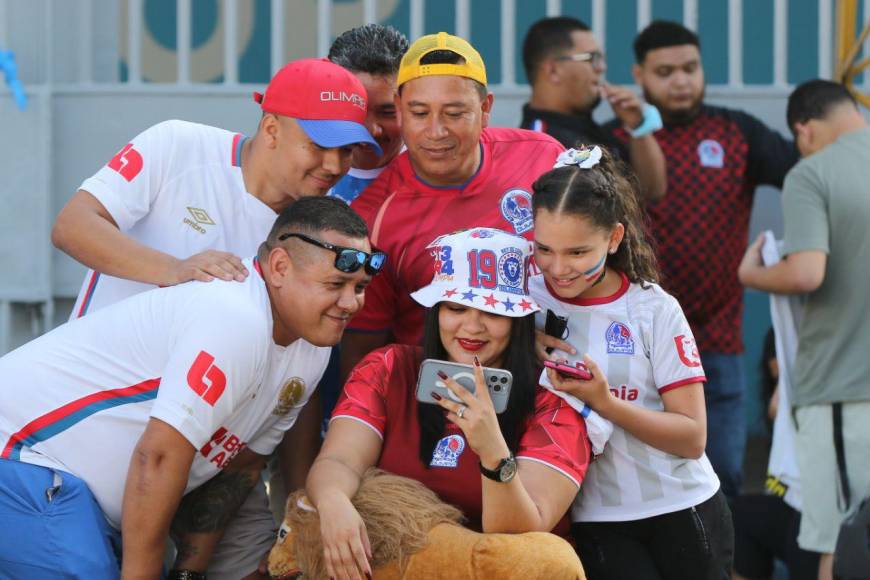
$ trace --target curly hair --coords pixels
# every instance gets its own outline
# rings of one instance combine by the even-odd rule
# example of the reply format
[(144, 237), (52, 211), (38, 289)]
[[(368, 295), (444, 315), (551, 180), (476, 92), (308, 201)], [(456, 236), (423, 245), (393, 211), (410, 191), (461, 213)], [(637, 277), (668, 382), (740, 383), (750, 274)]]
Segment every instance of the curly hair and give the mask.
[(615, 254), (608, 257), (608, 265), (625, 274), (632, 283), (656, 283), (659, 279), (657, 261), (648, 237), (645, 214), (638, 200), (636, 179), (627, 166), (601, 146), (602, 156), (598, 164), (585, 170), (574, 164), (554, 169), (540, 176), (533, 185), (533, 208), (536, 215), (539, 210), (546, 210), (552, 213), (583, 216), (600, 228), (610, 230), (620, 222), (625, 226), (625, 235)]
[(337, 37), (331, 46), (328, 55), (329, 60), (355, 73), (367, 73), (373, 75), (393, 75), (397, 73), (401, 59), (407, 50), (409, 45), (408, 39), (400, 32), (391, 26), (379, 24), (367, 24), (346, 31)]

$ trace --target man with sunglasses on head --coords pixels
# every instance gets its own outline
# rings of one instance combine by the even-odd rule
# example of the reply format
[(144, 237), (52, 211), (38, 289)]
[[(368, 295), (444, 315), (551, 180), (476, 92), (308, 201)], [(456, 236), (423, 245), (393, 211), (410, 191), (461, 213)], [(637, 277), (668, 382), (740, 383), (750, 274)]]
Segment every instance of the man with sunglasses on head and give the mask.
[[(239, 257), (253, 254), (281, 211), (300, 198), (325, 195), (348, 170), (357, 145), (364, 144), (376, 155), (382, 149), (366, 129), (367, 97), (363, 84), (349, 71), (324, 59), (304, 59), (289, 63), (272, 78), (264, 94), (254, 93), (263, 113), (256, 132), (251, 138), (222, 129), (178, 120), (160, 123), (138, 135), (93, 176), (84, 182), (60, 213), (51, 234), (55, 245), (89, 267), (71, 317), (78, 318), (147, 289), (195, 280), (244, 280), (251, 274)], [(238, 534), (231, 532), (216, 554), (209, 571), (212, 579), (237, 579), (253, 571), (272, 542), (275, 523), (258, 498), (265, 495), (265, 486), (259, 485), (233, 525), (241, 527)], [(280, 466), (287, 480), (301, 484), (318, 447), (304, 442)], [(300, 431), (305, 432), (305, 422), (319, 424), (318, 413), (311, 409), (300, 418)], [(221, 510), (204, 492), (198, 503), (213, 514)], [(245, 536), (245, 541), (233, 543), (232, 538)], [(252, 557), (258, 545), (261, 554)]]
[[(563, 16), (542, 19), (532, 25), (526, 35), (523, 46), (523, 62), (532, 91), (531, 99), (524, 106), (521, 127), (550, 134), (567, 147), (575, 147), (580, 144), (602, 144), (632, 166), (639, 180), (644, 198), (654, 201), (664, 195), (666, 187), (665, 159), (652, 133), (662, 125), (656, 107), (643, 103), (631, 89), (609, 85), (603, 78), (606, 67), (605, 57), (589, 27), (578, 19)], [(619, 123), (628, 130), (632, 138), (625, 146), (605, 130), (592, 118), (592, 113), (603, 97), (607, 99)]]
[(365, 286), (384, 264), (385, 255), (371, 250), (364, 221), (340, 199), (306, 197), (281, 213), (256, 255), (241, 262), (252, 274), (242, 281), (183, 284), (142, 293), (61, 326), (0, 359), (0, 522), (0, 560), (3, 570), (15, 578), (54, 576), (85, 578), (158, 577), (170, 523), (183, 494), (196, 495), (208, 479), (222, 487), (223, 516), (216, 522), (206, 512), (180, 513), (176, 520), (197, 519), (209, 541), (199, 543), (200, 552), (185, 554), (186, 568), (170, 571), (169, 578), (204, 579), (210, 552), (229, 520), (258, 481), (265, 460), (294, 421), (323, 374), (331, 346), (339, 341), (350, 318), (363, 306)]

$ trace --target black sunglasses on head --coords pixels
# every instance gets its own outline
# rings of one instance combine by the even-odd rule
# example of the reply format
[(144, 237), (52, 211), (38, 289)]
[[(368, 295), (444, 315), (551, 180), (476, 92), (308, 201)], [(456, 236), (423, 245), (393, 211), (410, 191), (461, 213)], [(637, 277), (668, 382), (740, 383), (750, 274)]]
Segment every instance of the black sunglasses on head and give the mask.
[(333, 252), (336, 256), (334, 264), (335, 268), (344, 273), (353, 273), (364, 267), (366, 273), (373, 276), (379, 273), (386, 261), (386, 253), (376, 250), (369, 254), (357, 249), (335, 245), (315, 239), (300, 233), (285, 233), (278, 237), (278, 241), (283, 241), (292, 237), (298, 238), (308, 243)]

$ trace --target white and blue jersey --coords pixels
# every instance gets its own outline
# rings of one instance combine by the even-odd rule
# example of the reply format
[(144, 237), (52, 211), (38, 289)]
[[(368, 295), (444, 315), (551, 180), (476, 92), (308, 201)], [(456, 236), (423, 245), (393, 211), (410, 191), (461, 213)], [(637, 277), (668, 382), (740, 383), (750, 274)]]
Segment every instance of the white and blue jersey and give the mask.
[[(567, 320), (564, 339), (580, 353), (588, 353), (606, 376), (613, 396), (652, 411), (664, 411), (662, 395), (669, 391), (706, 380), (691, 330), (676, 300), (655, 284), (632, 284), (623, 274), (619, 290), (611, 296), (587, 299), (562, 299), (549, 289), (542, 275), (530, 278), (530, 294), (541, 307), (536, 322), (543, 328), (547, 309)], [(572, 521), (579, 522), (636, 520), (674, 512), (696, 505), (712, 497), (719, 488), (719, 482), (706, 456), (696, 459), (680, 457), (648, 445), (615, 424), (612, 433), (602, 454), (591, 464), (572, 510)], [(581, 358), (558, 352), (573, 365)], [(545, 388), (551, 386), (545, 372), (540, 381)]]
[(300, 339), (283, 348), (272, 341), (273, 322), (267, 289), (255, 263), (244, 260), (252, 274), (243, 282), (193, 282), (143, 293), (66, 324), (0, 358), (0, 458), (20, 461), (70, 473), (84, 480), (111, 524), (120, 527), (123, 493), (132, 452), (151, 417), (174, 427), (197, 450), (190, 471), (186, 492), (215, 476), (243, 448), (268, 456), (292, 424), (320, 380), (330, 351)]
[(358, 169), (352, 167), (347, 174), (340, 179), (333, 188), (332, 187), (326, 195), (341, 199), (350, 205), (368, 186), (372, 182), (380, 175), (384, 167), (372, 169)]
[[(135, 241), (180, 259), (208, 250), (226, 251), (241, 257), (254, 255), (260, 244), (267, 236), (277, 216), (274, 210), (246, 190), (240, 160), (245, 136), (202, 124), (173, 120), (157, 124), (139, 134), (94, 175), (83, 182), (79, 189), (89, 192), (103, 205), (122, 232)], [(74, 319), (156, 286), (111, 276), (89, 269), (70, 318)]]

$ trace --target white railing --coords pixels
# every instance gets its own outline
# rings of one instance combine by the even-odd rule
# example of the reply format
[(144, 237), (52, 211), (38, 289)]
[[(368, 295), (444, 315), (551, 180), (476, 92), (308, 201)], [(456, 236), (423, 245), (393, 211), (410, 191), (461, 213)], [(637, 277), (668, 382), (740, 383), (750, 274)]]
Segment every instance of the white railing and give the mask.
[[(74, 26), (81, 32), (77, 36), (76, 83), (87, 84), (94, 82), (94, 62), (97, 52), (104, 48), (94, 45), (94, 14), (104, 6), (100, 0), (73, 0), (78, 7)], [(144, 0), (121, 0), (126, 6), (126, 20), (122, 23), (127, 73), (126, 84), (136, 86), (143, 82)], [(218, 4), (223, 30), (223, 85), (234, 86), (239, 83), (238, 67), (240, 12), (242, 4), (237, 0), (220, 0)], [(738, 88), (743, 87), (743, 12), (751, 6), (746, 0), (728, 0), (728, 64), (727, 87)], [(774, 15), (771, 33), (773, 40), (773, 77), (771, 86), (787, 87), (789, 37), (789, 10), (789, 0), (773, 0)], [(502, 0), (499, 25), (501, 40), (501, 87), (510, 89), (516, 85), (515, 57), (516, 5), (525, 0)], [(194, 84), (191, 77), (193, 54), (191, 32), (193, 0), (177, 0), (176, 29), (177, 85)], [(288, 35), (286, 15), (297, 8), (296, 0), (270, 0), (270, 59), (273, 72), (288, 59), (286, 41)], [(827, 78), (832, 74), (833, 52), (833, 0), (817, 0), (818, 39), (818, 76)], [(316, 0), (316, 53), (325, 56), (335, 31), (333, 27), (337, 3), (332, 0)], [(591, 0), (591, 26), (602, 46), (607, 47), (606, 25), (608, 14), (606, 0)], [(425, 33), (426, 3), (439, 0), (407, 0), (410, 13), (410, 37), (415, 38)], [(459, 36), (470, 37), (472, 0), (455, 0), (455, 31)], [(682, 4), (683, 23), (695, 31), (698, 26), (699, 0), (684, 0)], [(636, 0), (637, 30), (646, 26), (652, 19), (654, 0)], [(362, 7), (360, 23), (377, 21), (379, 10), (385, 0), (358, 0)], [(0, 46), (8, 46), (7, 13), (11, 0), (0, 0)], [(561, 14), (563, 0), (545, 0), (546, 15)], [(866, 20), (870, 14), (870, 0), (863, 0), (863, 12)], [(48, 2), (46, 11), (50, 16), (54, 2)], [(870, 55), (870, 39), (863, 52)], [(870, 75), (865, 75), (865, 85), (870, 86)], [(299, 23), (300, 27), (315, 23)]]
[[(743, 87), (743, 11), (746, 5), (745, 0), (728, 0), (728, 87), (736, 88)], [(509, 89), (516, 85), (515, 56), (516, 3), (524, 0), (503, 0), (500, 13), (501, 51), (501, 87)], [(220, 0), (223, 21), (224, 85), (238, 84), (238, 5), (236, 0)], [(788, 0), (774, 0), (773, 45), (773, 86), (782, 87), (787, 86), (788, 30)], [(126, 26), (128, 82), (134, 85), (142, 81), (142, 0), (126, 0), (129, 4)], [(182, 85), (190, 83), (191, 59), (191, 0), (177, 0), (177, 82)], [(287, 60), (284, 40), (287, 36), (285, 14), (293, 8), (292, 0), (271, 0), (271, 68), (273, 72)], [(832, 0), (818, 0), (818, 72), (820, 77), (829, 77), (832, 69)], [(333, 0), (317, 0), (316, 23), (317, 38), (316, 49), (319, 55), (326, 55), (332, 38), (334, 6)], [(591, 26), (602, 46), (607, 47), (606, 28), (607, 9), (605, 0), (591, 0)], [(471, 29), (471, 0), (455, 0), (455, 31), (459, 36), (469, 37)], [(408, 0), (410, 15), (410, 35), (412, 39), (424, 34), (426, 0)], [(88, 34), (88, 17), (82, 16), (83, 37), (80, 81), (90, 81), (91, 69), (87, 56), (93, 53)], [(698, 26), (698, 0), (683, 0), (683, 23), (695, 31)], [(637, 28), (642, 30), (652, 19), (652, 0), (637, 0)], [(377, 20), (379, 0), (360, 0), (362, 4), (362, 22), (373, 22)], [(562, 8), (562, 0), (546, 0), (546, 15), (558, 15)], [(82, 0), (84, 16), (93, 9), (91, 0)], [(864, 0), (865, 14), (870, 14), (870, 0)]]

